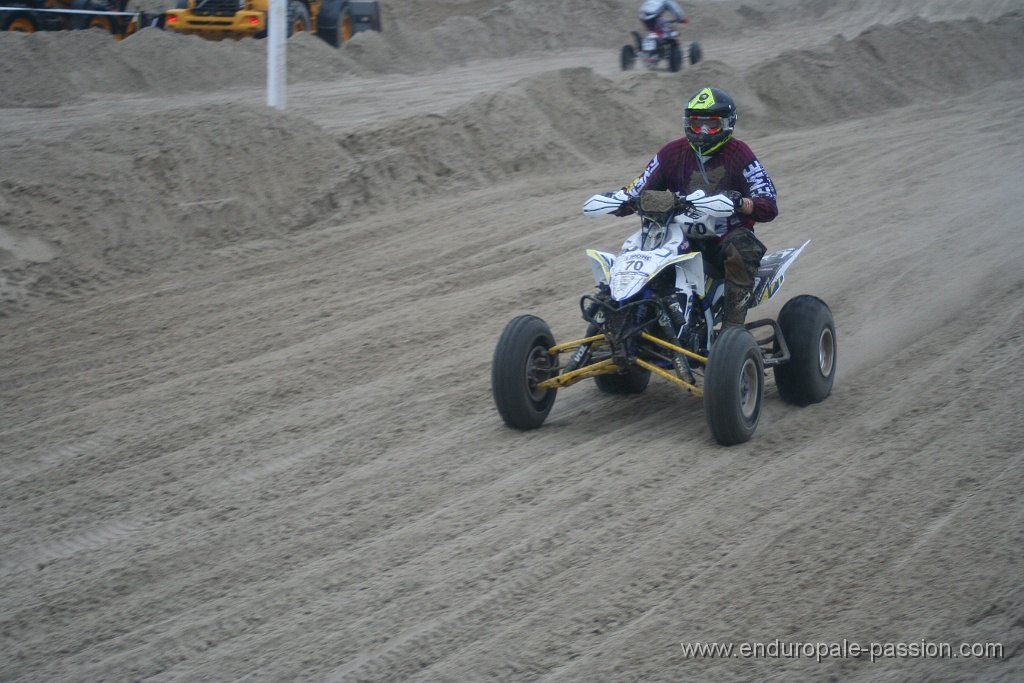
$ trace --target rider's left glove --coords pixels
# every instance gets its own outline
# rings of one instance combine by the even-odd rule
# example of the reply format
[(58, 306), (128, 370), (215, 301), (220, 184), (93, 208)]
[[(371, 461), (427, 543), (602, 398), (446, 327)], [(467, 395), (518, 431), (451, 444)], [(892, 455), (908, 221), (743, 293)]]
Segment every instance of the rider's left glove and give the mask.
[(698, 197), (690, 199), (695, 195), (690, 195), (688, 199), (695, 208), (711, 215), (721, 217), (726, 217), (734, 214), (736, 209), (736, 204), (729, 198), (722, 194)]
[(742, 202), (743, 198), (740, 192), (733, 190), (728, 190), (721, 193), (733, 202), (734, 208), (734, 212), (738, 214), (741, 212)]

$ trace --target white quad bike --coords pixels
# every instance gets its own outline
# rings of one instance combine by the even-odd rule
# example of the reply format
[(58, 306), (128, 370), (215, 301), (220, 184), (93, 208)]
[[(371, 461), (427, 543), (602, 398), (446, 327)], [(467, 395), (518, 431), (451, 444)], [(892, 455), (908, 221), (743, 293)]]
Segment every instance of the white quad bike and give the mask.
[(697, 41), (684, 46), (679, 40), (679, 32), (670, 26), (671, 22), (667, 22), (662, 29), (647, 32), (644, 36), (635, 31), (631, 32), (634, 42), (623, 46), (620, 53), (620, 65), (622, 70), (631, 70), (638, 61), (650, 70), (656, 69), (662, 61), (666, 61), (669, 71), (678, 72), (687, 59), (692, 66), (702, 60), (702, 49)]
[[(589, 249), (587, 253), (597, 285), (596, 293), (580, 298), (582, 316), (589, 326), (583, 338), (557, 345), (549, 327), (539, 316), (520, 315), (509, 322), (499, 340), (492, 360), (492, 390), (497, 409), (506, 424), (521, 431), (541, 427), (552, 407), (558, 389), (592, 377), (600, 390), (610, 394), (638, 394), (646, 389), (652, 372), (703, 399), (706, 421), (714, 438), (724, 446), (750, 440), (759, 422), (767, 368), (772, 368), (781, 399), (800, 406), (820, 402), (831, 393), (836, 369), (837, 350), (834, 320), (829, 307), (817, 297), (802, 294), (784, 304), (777, 320), (759, 319), (740, 327), (722, 327), (724, 288), (723, 273), (715, 273), (688, 241), (693, 236), (714, 235), (715, 218), (733, 214), (733, 201), (724, 195), (706, 196), (701, 190), (683, 198), (671, 192), (646, 191), (634, 202), (642, 227), (625, 241), (618, 255)], [(810, 241), (764, 256), (755, 281), (752, 308), (777, 294), (788, 268)], [(612, 214), (621, 207), (623, 198), (596, 194), (583, 207), (587, 215)]]

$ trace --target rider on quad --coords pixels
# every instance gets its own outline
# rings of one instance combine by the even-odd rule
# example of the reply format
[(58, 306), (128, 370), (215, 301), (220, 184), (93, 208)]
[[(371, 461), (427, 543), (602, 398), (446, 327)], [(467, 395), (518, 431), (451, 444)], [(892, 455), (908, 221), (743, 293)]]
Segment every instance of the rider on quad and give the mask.
[(650, 32), (662, 32), (668, 30), (667, 21), (661, 17), (665, 12), (670, 12), (675, 15), (675, 21), (682, 23), (689, 23), (680, 6), (675, 0), (644, 0), (638, 12), (639, 18)]
[(701, 189), (708, 195), (726, 194), (734, 203), (733, 216), (717, 219), (714, 235), (701, 239), (691, 234), (690, 246), (702, 252), (705, 263), (725, 281), (725, 297), (724, 326), (743, 326), (752, 297), (755, 278), (766, 248), (754, 234), (754, 222), (769, 222), (777, 216), (776, 190), (768, 174), (747, 144), (732, 136), (738, 110), (733, 99), (722, 89), (707, 87), (693, 94), (684, 111), (685, 137), (669, 143), (656, 154), (639, 177), (621, 190), (605, 195), (623, 203), (614, 215), (623, 216), (634, 214), (636, 200), (644, 190), (670, 190), (683, 197)]

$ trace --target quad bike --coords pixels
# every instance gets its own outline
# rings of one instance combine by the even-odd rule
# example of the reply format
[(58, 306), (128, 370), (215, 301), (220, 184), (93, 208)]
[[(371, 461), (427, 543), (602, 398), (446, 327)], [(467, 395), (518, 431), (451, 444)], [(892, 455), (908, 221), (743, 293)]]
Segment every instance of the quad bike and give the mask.
[(623, 45), (620, 56), (621, 70), (631, 70), (638, 59), (650, 70), (656, 69), (662, 60), (667, 60), (669, 71), (678, 72), (687, 57), (691, 65), (697, 64), (702, 58), (700, 43), (692, 42), (685, 48), (680, 44), (678, 31), (665, 22), (658, 30), (648, 32), (646, 36), (642, 36), (637, 32), (632, 32), (634, 44)]
[[(625, 241), (619, 255), (588, 249), (587, 253), (597, 285), (595, 293), (580, 298), (582, 317), (589, 325), (583, 338), (557, 345), (548, 325), (536, 315), (520, 315), (509, 322), (497, 343), (492, 362), (492, 393), (499, 413), (508, 426), (525, 431), (541, 427), (551, 409), (558, 389), (592, 377), (600, 391), (611, 394), (639, 394), (646, 389), (652, 373), (703, 399), (706, 421), (715, 439), (722, 445), (740, 444), (752, 438), (761, 414), (766, 370), (771, 368), (782, 400), (802, 406), (822, 401), (830, 394), (835, 376), (837, 352), (835, 326), (830, 308), (816, 296), (800, 295), (783, 305), (777, 320), (761, 319), (736, 327), (723, 327), (724, 277), (703, 260), (700, 252), (691, 248), (690, 235), (713, 235), (715, 219), (732, 214), (732, 200), (722, 195), (705, 196), (701, 190), (683, 198), (671, 192), (644, 192), (634, 204), (642, 227)], [(769, 300), (778, 292), (787, 270), (810, 241), (800, 246), (777, 251), (763, 258), (755, 282), (752, 307)], [(622, 200), (598, 194), (584, 205), (588, 215), (612, 214), (622, 206)]]

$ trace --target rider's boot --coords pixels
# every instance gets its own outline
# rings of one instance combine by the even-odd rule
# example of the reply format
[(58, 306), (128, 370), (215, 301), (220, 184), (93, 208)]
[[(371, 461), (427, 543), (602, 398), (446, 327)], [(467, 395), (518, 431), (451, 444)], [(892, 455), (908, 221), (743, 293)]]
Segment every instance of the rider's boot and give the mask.
[(725, 282), (723, 320), (722, 329), (729, 327), (744, 327), (746, 314), (752, 300), (753, 293), (751, 288), (741, 286), (730, 282)]

